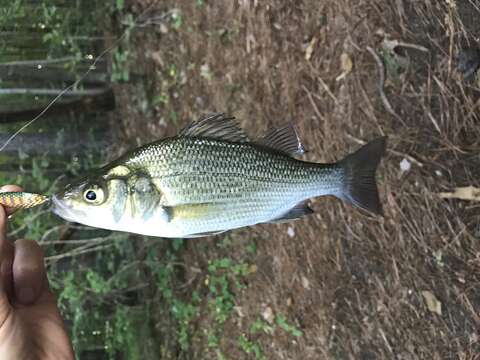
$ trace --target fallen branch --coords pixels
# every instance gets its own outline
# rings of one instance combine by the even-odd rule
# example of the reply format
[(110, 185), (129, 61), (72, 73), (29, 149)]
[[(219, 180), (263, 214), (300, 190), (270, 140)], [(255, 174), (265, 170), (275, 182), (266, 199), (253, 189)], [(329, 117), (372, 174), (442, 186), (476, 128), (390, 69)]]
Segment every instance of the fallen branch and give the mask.
[(388, 99), (384, 92), (385, 76), (385, 69), (384, 65), (382, 61), (376, 52), (369, 46), (365, 47), (369, 53), (373, 56), (377, 64), (379, 71), (379, 76), (378, 88), (382, 102), (387, 111), (403, 124), (404, 123), (400, 116), (395, 112)]
[(480, 188), (477, 188), (473, 186), (468, 186), (464, 187), (459, 187), (455, 188), (453, 192), (442, 192), (438, 193), (438, 196), (444, 199), (455, 199), (475, 201), (480, 201)]
[(30, 88), (8, 88), (0, 89), (0, 95), (6, 95), (17, 94), (22, 95), (26, 94), (31, 95), (43, 95), (58, 96), (60, 93), (64, 96), (91, 96), (100, 95), (106, 93), (110, 89), (101, 87), (103, 88), (79, 89), (73, 90), (69, 90), (65, 91), (61, 89)]

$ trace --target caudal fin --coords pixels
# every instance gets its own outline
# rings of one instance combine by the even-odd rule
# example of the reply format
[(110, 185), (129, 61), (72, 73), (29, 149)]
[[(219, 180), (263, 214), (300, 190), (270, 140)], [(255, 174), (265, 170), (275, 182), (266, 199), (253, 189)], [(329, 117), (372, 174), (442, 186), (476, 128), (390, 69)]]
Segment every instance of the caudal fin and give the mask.
[(365, 145), (354, 153), (347, 156), (339, 163), (344, 168), (344, 179), (341, 198), (353, 204), (376, 214), (382, 214), (382, 209), (379, 198), (375, 177), (375, 172), (380, 161), (385, 152), (386, 146), (386, 137), (382, 137), (374, 140)]

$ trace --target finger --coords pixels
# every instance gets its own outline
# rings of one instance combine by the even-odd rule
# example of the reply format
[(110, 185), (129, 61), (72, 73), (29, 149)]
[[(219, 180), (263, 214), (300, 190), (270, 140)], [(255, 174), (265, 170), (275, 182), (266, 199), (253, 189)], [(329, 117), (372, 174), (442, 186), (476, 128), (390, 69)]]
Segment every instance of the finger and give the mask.
[[(5, 185), (0, 188), (0, 192), (17, 192), (22, 191), (24, 190), (20, 187), (16, 185)], [(7, 216), (13, 213), (16, 209), (5, 207), (7, 214)]]
[[(7, 295), (8, 299), (11, 299), (13, 289), (12, 286), (12, 276), (13, 254), (14, 252), (12, 243), (7, 240), (6, 235), (6, 230), (7, 216), (14, 212), (15, 209), (0, 206), (0, 277), (0, 287)], [(23, 189), (16, 185), (5, 185), (0, 188), (0, 192), (8, 192), (23, 191)]]
[(4, 208), (0, 206), (0, 324), (2, 324), (10, 312), (10, 305), (9, 298), (11, 297), (12, 289), (12, 274), (13, 252), (13, 246), (6, 238), (6, 214)]
[(45, 269), (43, 259), (43, 252), (39, 245), (36, 242), (28, 240), (19, 240), (14, 243), (13, 277), (13, 284), (16, 300), (23, 305), (27, 305), (31, 304), (37, 300), (41, 294), (45, 285)]
[(0, 188), (0, 192), (19, 192), (24, 190), (19, 186), (15, 185), (5, 185)]

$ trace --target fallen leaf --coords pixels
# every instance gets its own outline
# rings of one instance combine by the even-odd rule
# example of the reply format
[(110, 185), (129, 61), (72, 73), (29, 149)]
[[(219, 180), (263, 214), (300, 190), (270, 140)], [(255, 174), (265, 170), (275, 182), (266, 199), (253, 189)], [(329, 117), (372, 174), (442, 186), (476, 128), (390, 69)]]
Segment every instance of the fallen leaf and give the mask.
[(163, 23), (161, 23), (159, 27), (160, 33), (165, 34), (169, 33), (168, 32), (168, 27)]
[(438, 197), (439, 196), (444, 199), (452, 198), (464, 200), (479, 201), (480, 201), (480, 188), (477, 188), (473, 186), (467, 186), (465, 187), (458, 187), (452, 192), (444, 192), (438, 193)]
[(266, 307), (264, 311), (262, 312), (262, 316), (264, 320), (271, 324), (274, 322), (274, 316), (273, 311), (271, 307)]
[(342, 53), (340, 57), (341, 63), (341, 68), (343, 72), (347, 73), (347, 74), (351, 72), (353, 67), (353, 62), (349, 55), (346, 53)]
[(421, 291), (421, 293), (425, 300), (426, 305), (429, 311), (437, 314), (441, 316), (442, 314), (442, 308), (441, 310), (442, 305), (440, 301), (436, 298), (434, 294), (429, 291)]
[(157, 52), (152, 52), (148, 53), (149, 57), (154, 61), (154, 63), (160, 67), (163, 67), (164, 65), (163, 57), (161, 56), (165, 53), (162, 51), (155, 51)]
[(336, 79), (336, 81), (338, 81), (342, 79), (352, 71), (353, 67), (353, 62), (350, 56), (346, 53), (342, 53), (340, 57), (340, 65), (342, 72)]
[(205, 63), (206, 64), (201, 65), (200, 70), (200, 76), (206, 79), (207, 80), (211, 80), (212, 78), (212, 74), (210, 69), (209, 64)]
[(242, 318), (246, 316), (245, 315), (243, 311), (243, 308), (240, 306), (234, 306), (234, 310), (236, 311), (238, 316)]
[(308, 279), (304, 276), (302, 276), (301, 279), (302, 285), (305, 289), (309, 290), (310, 288), (310, 283)]
[(396, 49), (401, 43), (397, 40), (392, 40), (385, 38), (382, 43), (382, 48), (385, 53), (389, 54), (389, 55), (396, 64), (398, 66), (405, 69), (409, 66), (410, 62), (408, 57), (397, 52)]
[(456, 4), (455, 0), (446, 0), (447, 5), (451, 8), (454, 9), (456, 8)]
[(306, 49), (305, 55), (305, 59), (308, 61), (310, 60), (313, 53), (314, 47), (317, 41), (317, 38), (315, 37), (313, 37), (310, 42)]
[(411, 164), (408, 160), (404, 158), (400, 163), (400, 168), (402, 173), (404, 172), (408, 172), (411, 168)]

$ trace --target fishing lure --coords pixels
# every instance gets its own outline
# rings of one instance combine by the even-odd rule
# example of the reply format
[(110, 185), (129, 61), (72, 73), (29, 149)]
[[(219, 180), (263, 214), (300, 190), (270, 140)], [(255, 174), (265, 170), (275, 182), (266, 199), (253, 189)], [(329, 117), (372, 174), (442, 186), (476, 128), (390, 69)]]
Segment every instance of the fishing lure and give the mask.
[(25, 192), (4, 192), (0, 194), (0, 204), (10, 208), (17, 209), (23, 209), (32, 208), (43, 204), (49, 200), (49, 197), (43, 195)]

